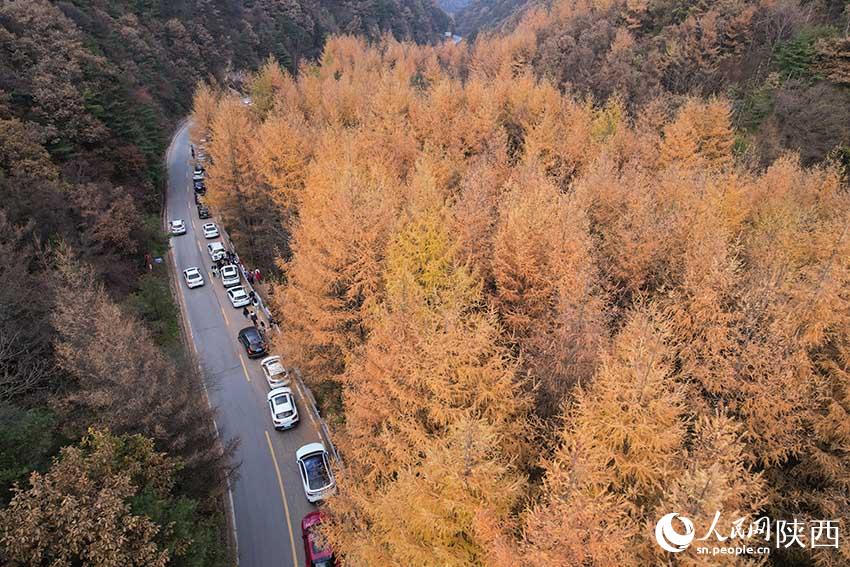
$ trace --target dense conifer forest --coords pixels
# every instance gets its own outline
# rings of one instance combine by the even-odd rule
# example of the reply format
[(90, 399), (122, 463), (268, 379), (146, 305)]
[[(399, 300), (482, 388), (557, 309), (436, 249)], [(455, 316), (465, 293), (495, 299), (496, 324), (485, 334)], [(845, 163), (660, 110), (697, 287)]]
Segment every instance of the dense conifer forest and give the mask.
[[(850, 514), (850, 247), (847, 169), (846, 13), (831, 3), (761, 2), (604, 2), (558, 1), (547, 10), (531, 10), (510, 33), (480, 35), (474, 43), (419, 46), (388, 39), (375, 43), (346, 35), (330, 40), (317, 64), (304, 64), (294, 76), (270, 60), (249, 83), (253, 107), (212, 87), (201, 87), (194, 100), (195, 135), (211, 137), (210, 201), (246, 248), (259, 236), (256, 261), (278, 271), (273, 300), (284, 330), (275, 347), (303, 371), (329, 419), (343, 462), (328, 535), (345, 565), (746, 565), (759, 558), (667, 554), (654, 541), (651, 527), (668, 511), (684, 512), (704, 535), (718, 510), (728, 518), (846, 519)], [(846, 540), (836, 547), (775, 548), (768, 559), (774, 565), (846, 565), (850, 551)]]

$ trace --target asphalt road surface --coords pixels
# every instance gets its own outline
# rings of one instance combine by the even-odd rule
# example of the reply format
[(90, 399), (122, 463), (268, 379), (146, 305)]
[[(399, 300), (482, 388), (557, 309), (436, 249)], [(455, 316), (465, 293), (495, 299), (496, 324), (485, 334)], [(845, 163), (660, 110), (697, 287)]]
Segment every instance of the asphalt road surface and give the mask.
[[(239, 330), (251, 324), (242, 314), (242, 309), (232, 307), (218, 278), (212, 277), (206, 243), (222, 239), (205, 240), (201, 229), (202, 223), (218, 221), (213, 209), (211, 219), (201, 220), (197, 215), (191, 179), (193, 164), (190, 159), (188, 129), (185, 125), (175, 134), (167, 154), (168, 177), (167, 220), (183, 219), (187, 225), (187, 234), (171, 238), (171, 244), (181, 305), (201, 365), (210, 402), (217, 410), (216, 425), (223, 442), (238, 437), (239, 445), (234, 458), (239, 465), (237, 478), (231, 485), (231, 499), (234, 516), (239, 563), (241, 567), (298, 567), (304, 565), (304, 552), (300, 524), (302, 518), (315, 508), (306, 501), (295, 459), (295, 451), (304, 444), (320, 440), (319, 423), (308, 409), (303, 390), (293, 385), (301, 421), (294, 429), (280, 432), (273, 428), (266, 398), (268, 388), (259, 365), (259, 359), (249, 360), (236, 338)], [(181, 271), (189, 267), (198, 267), (204, 275), (205, 286), (188, 290)]]

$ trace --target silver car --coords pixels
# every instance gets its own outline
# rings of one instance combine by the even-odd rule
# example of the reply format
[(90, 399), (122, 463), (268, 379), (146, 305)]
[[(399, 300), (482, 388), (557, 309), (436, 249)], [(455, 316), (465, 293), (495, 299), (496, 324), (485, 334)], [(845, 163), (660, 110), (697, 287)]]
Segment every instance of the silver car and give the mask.
[(299, 421), (299, 417), (293, 394), (289, 388), (281, 387), (273, 390), (268, 393), (267, 397), (272, 419), (275, 429), (288, 429), (294, 427)]
[(221, 283), (226, 287), (236, 286), (240, 284), (240, 277), (239, 270), (234, 264), (228, 264), (221, 267)]
[(204, 279), (200, 271), (197, 267), (191, 267), (184, 270), (183, 273), (186, 284), (188, 288), (192, 288), (199, 287), (204, 285)]
[(301, 447), (296, 452), (297, 463), (306, 497), (309, 502), (314, 503), (319, 502), (335, 492), (335, 480), (330, 465), (327, 451), (322, 443), (314, 442)]
[(281, 386), (287, 386), (291, 383), (291, 378), (288, 370), (282, 365), (280, 356), (271, 356), (261, 360), (261, 367), (269, 388), (272, 390)]
[(227, 289), (227, 295), (233, 307), (238, 308), (250, 305), (251, 301), (248, 294), (243, 287), (240, 286), (236, 287), (231, 287)]

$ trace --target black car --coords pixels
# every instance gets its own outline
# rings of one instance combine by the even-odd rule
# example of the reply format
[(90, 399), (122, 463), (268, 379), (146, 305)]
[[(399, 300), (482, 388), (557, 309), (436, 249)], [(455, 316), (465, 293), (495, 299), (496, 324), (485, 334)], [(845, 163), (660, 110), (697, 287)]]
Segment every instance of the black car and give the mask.
[(199, 219), (207, 219), (211, 217), (209, 210), (207, 206), (200, 203), (197, 207)]
[(267, 344), (264, 336), (256, 327), (250, 326), (239, 331), (238, 338), (239, 342), (243, 345), (249, 358), (255, 358), (265, 355), (267, 351)]
[(205, 194), (206, 192), (206, 188), (204, 183), (202, 182), (195, 182), (194, 185), (194, 191), (199, 194)]

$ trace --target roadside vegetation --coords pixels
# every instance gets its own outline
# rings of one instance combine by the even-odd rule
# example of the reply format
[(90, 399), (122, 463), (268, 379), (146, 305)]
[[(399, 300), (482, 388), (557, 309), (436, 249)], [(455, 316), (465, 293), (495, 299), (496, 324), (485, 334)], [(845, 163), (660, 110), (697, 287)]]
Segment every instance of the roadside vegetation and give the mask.
[[(618, 3), (561, 3), (528, 17), (514, 34), (481, 38), (473, 45), (416, 46), (387, 39), (374, 45), (349, 36), (329, 40), (320, 61), (291, 76), (270, 61), (251, 82), (253, 105), (204, 85), (195, 94), (194, 120), (211, 137), (208, 194), (243, 250), (253, 247), (256, 262), (278, 272), (272, 300), (283, 331), (275, 346), (317, 391), (337, 392), (333, 434), (345, 464), (339, 475), (339, 493), (327, 503), (335, 521), (329, 533), (337, 552), (349, 565), (657, 565), (668, 561), (647, 528), (669, 511), (683, 511), (706, 534), (717, 510), (730, 517), (843, 518), (850, 515), (850, 372), (850, 230), (845, 155), (847, 105), (803, 105), (812, 88), (843, 100), (845, 86), (812, 71), (810, 52), (840, 38), (791, 26), (771, 36), (775, 50), (755, 41), (748, 53), (727, 43), (774, 14), (766, 3), (758, 21), (748, 3), (694, 4), (673, 25), (683, 46), (678, 59), (656, 61), (652, 75), (631, 55), (629, 34), (666, 28), (661, 7), (634, 15)], [(784, 70), (773, 91), (750, 90), (752, 127), (743, 128), (737, 103), (708, 86), (734, 84), (725, 78), (757, 55)], [(847, 541), (836, 548), (773, 550), (772, 564), (844, 565), (850, 558)], [(618, 47), (578, 47), (548, 39), (589, 19), (609, 27)], [(788, 125), (790, 107), (815, 114), (783, 136), (768, 136), (765, 125)], [(695, 38), (698, 19), (740, 27)], [(731, 564), (690, 552), (676, 557), (684, 565)], [(794, 2), (772, 6), (796, 15)]]
[(166, 172), (163, 157), (172, 126), (187, 113), (197, 79), (240, 82), (230, 65), (253, 69), (272, 52), (294, 70), (300, 59), (318, 54), (327, 33), (343, 29), (377, 37), (387, 31), (424, 41), (445, 27), (445, 15), (426, 2), (383, 2), (373, 9), (359, 1), (282, 4), (269, 0), (241, 4), (222, 0), (176, 0), (164, 2), (11, 0), (0, 3), (0, 236), (0, 504), (0, 565), (173, 565), (212, 566), (232, 564), (228, 554), (221, 495), (230, 469), (229, 448), (218, 446), (196, 370), (182, 349), (177, 308), (169, 291), (167, 264), (154, 261), (168, 252), (160, 217)]

